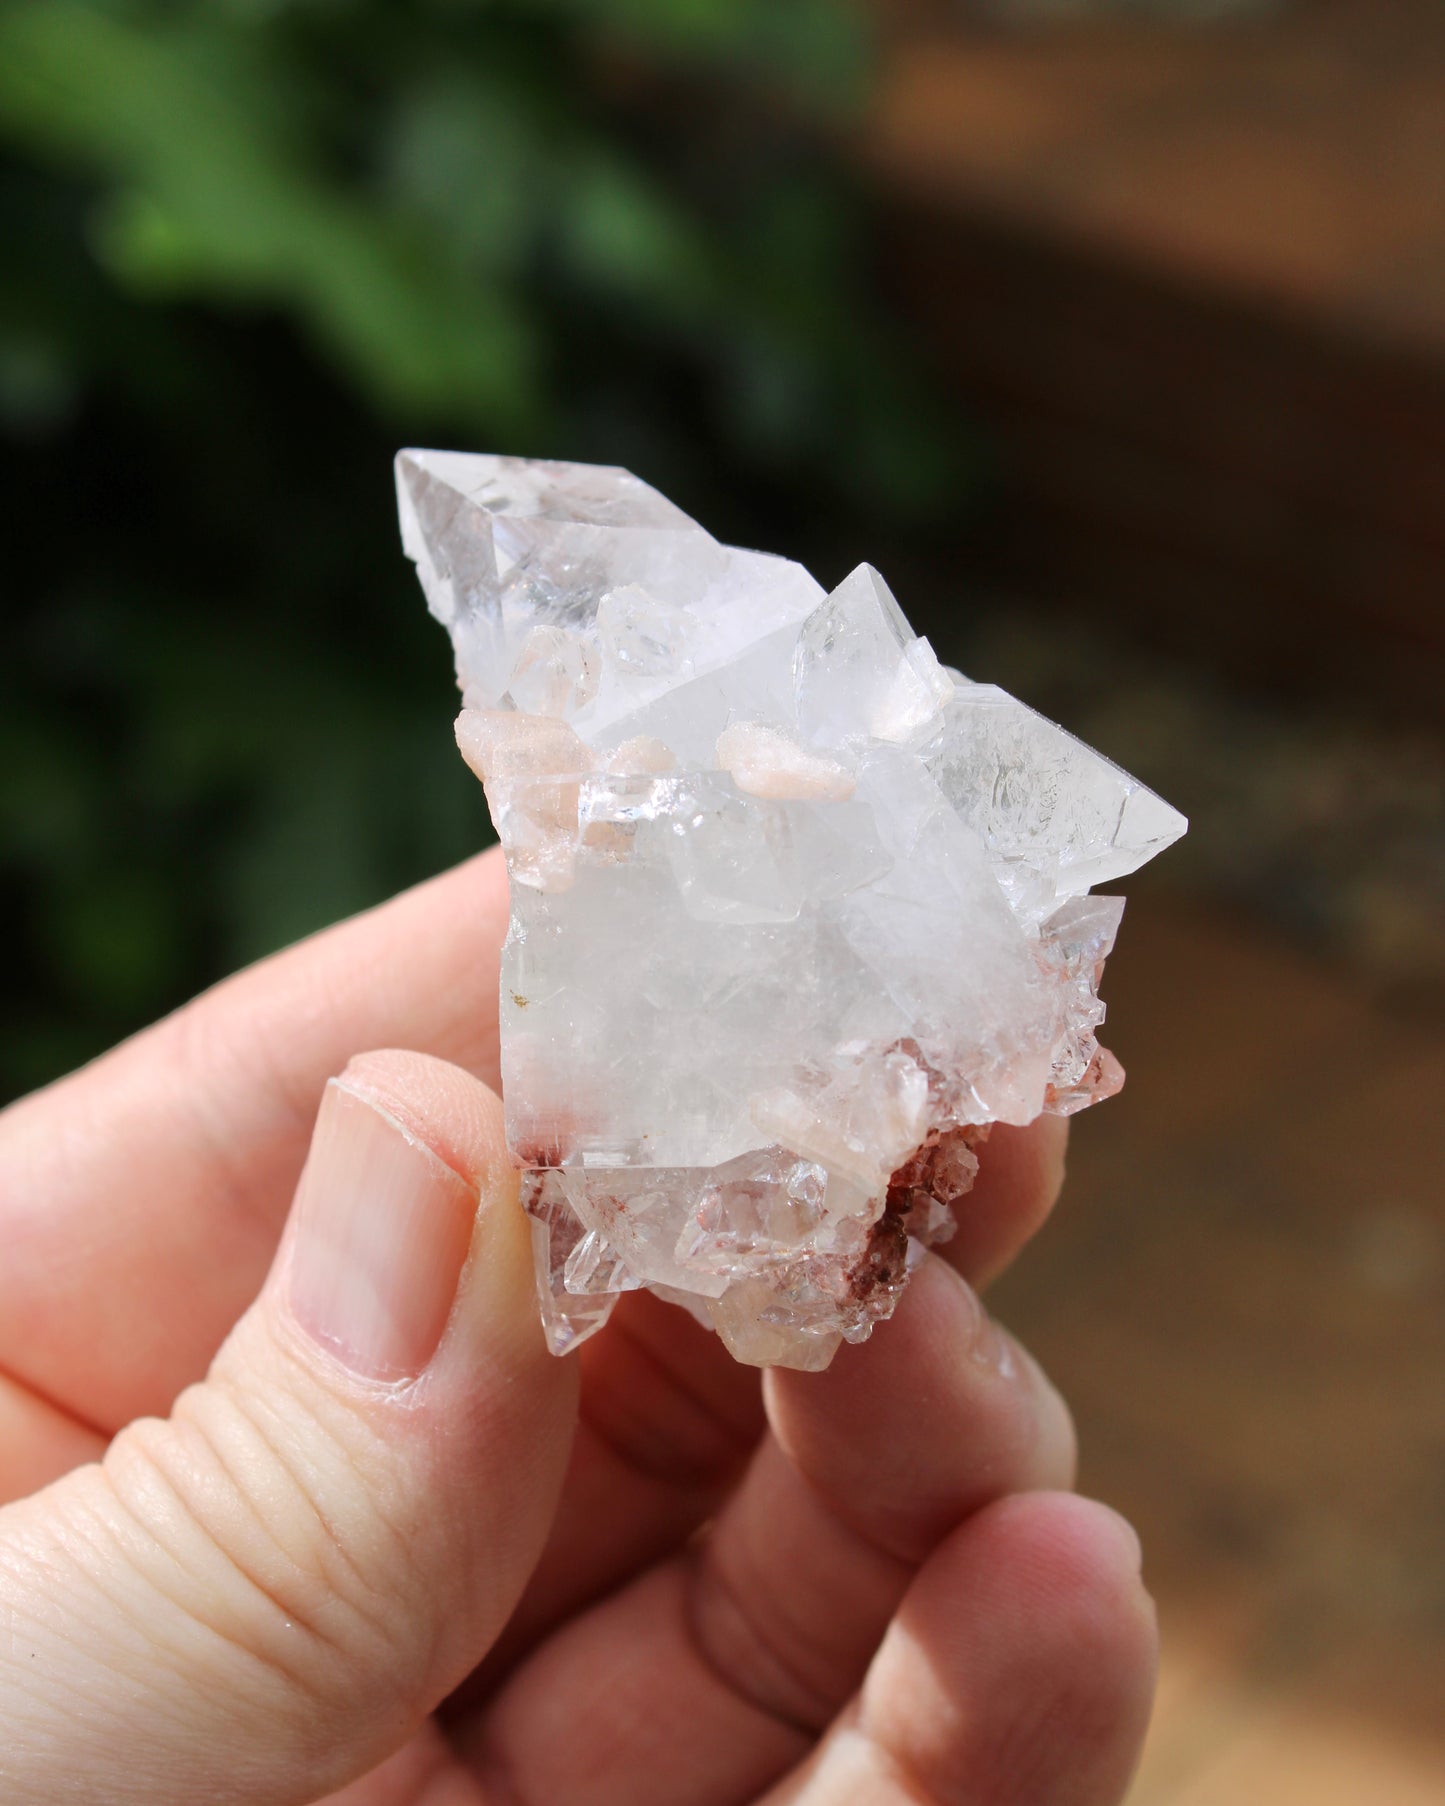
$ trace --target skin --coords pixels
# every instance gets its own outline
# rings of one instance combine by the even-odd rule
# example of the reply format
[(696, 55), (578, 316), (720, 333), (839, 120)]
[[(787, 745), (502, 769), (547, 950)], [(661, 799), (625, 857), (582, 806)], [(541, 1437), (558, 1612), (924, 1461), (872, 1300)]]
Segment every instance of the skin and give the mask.
[[(626, 1297), (608, 1329), (564, 1362), (545, 1354), (530, 1295), (528, 1238), (501, 1138), (495, 1008), (506, 877), (491, 853), (231, 979), (97, 1062), (0, 1116), (0, 1793), (9, 1801), (332, 1801), (345, 1806), (921, 1806), (1109, 1806), (1126, 1792), (1152, 1699), (1156, 1633), (1133, 1532), (1112, 1512), (1071, 1495), (1075, 1445), (1067, 1410), (1034, 1362), (985, 1315), (974, 1290), (1007, 1264), (1048, 1216), (1063, 1176), (1063, 1124), (994, 1132), (957, 1238), (919, 1270), (894, 1320), (819, 1376), (743, 1369), (682, 1313), (640, 1294)], [(288, 1213), (326, 1080), (339, 1073), (466, 1182), (470, 1251), (440, 1349), (417, 1380), (385, 1387), (356, 1378), (302, 1331), (288, 1306)]]

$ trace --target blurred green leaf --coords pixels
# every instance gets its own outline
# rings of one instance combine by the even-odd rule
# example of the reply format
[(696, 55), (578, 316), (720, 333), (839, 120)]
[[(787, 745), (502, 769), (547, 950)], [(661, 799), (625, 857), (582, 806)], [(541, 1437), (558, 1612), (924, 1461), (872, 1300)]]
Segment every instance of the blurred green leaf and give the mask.
[(579, 157), (560, 198), (559, 234), (566, 262), (580, 279), (614, 295), (656, 306), (679, 319), (711, 318), (719, 271), (706, 234), (660, 187), (621, 160), (595, 155)]
[(10, 431), (27, 436), (53, 430), (73, 414), (78, 397), (75, 372), (63, 348), (42, 333), (6, 332), (0, 328), (0, 419)]
[(125, 1012), (144, 1006), (166, 980), (176, 943), (183, 933), (185, 896), (168, 885), (160, 869), (116, 862), (54, 892), (41, 922), (53, 965), (70, 996), (103, 1009)]
[(721, 530), (785, 547), (807, 521), (919, 508), (957, 482), (957, 455), (903, 345), (869, 293), (865, 218), (846, 168), (813, 122), (848, 115), (867, 85), (867, 35), (838, 0), (0, 0), (0, 479), (7, 496), (7, 560), (0, 634), (0, 931), (8, 940), (0, 1092), (42, 1081), (176, 1003), (221, 972), (469, 853), (487, 837), (483, 800), (448, 734), (455, 696), (444, 637), (428, 623), (396, 541), (389, 459), (398, 442), (450, 443), (628, 463)]
[(142, 24), (53, 0), (0, 13), (0, 123), (50, 150), (113, 173), (123, 182), (99, 215), (96, 249), (118, 278), (154, 292), (210, 291), (293, 306), (331, 350), (350, 361), (383, 405), (464, 405), (491, 412), (514, 432), (524, 430), (536, 407), (534, 338), (513, 298), (471, 281), (421, 233), (373, 215), (358, 201), (321, 179), (273, 97), (286, 88), (253, 38), (240, 47), (203, 16)]
[[(608, 36), (704, 65), (720, 63), (748, 68), (780, 87), (788, 87), (810, 100), (845, 106), (860, 99), (868, 74), (868, 39), (860, 7), (849, 0), (530, 0), (528, 10), (587, 25)], [(487, 0), (473, 0), (481, 8)]]
[(446, 236), (456, 256), (470, 268), (516, 276), (537, 241), (541, 208), (546, 199), (546, 148), (539, 140), (538, 122), (523, 101), (487, 71), (451, 69), (427, 71), (399, 91), (386, 124), (380, 155), (384, 194), (400, 214), (412, 213)]
[(9, 704), (0, 713), (0, 870), (14, 866), (53, 867), (68, 861), (92, 839), (99, 808), (98, 788), (87, 768), (84, 745), (19, 698), (4, 699)]

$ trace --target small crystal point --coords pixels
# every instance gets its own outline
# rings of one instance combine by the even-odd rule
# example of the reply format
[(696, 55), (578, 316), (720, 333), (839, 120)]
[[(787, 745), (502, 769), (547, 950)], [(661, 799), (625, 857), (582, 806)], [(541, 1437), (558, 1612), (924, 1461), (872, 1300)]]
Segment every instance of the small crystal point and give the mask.
[(1017, 908), (1048, 911), (1059, 902), (1134, 871), (1182, 835), (1188, 826), (1182, 815), (1116, 765), (997, 686), (956, 682), (936, 735), (924, 753), (925, 763), (962, 820), (975, 830), (995, 863), (1001, 883)]
[(404, 451), (396, 462), (403, 537), (433, 612), (450, 628), (464, 701), (456, 738), (484, 785), (513, 881), (500, 1004), (507, 1130), (532, 1222), (540, 1304), (549, 1346), (564, 1354), (602, 1327), (622, 1292), (647, 1287), (715, 1328), (739, 1361), (816, 1370), (892, 1312), (912, 1266), (954, 1231), (990, 1123), (1072, 1113), (1118, 1090), (1123, 1071), (1099, 1041), (1099, 981), (1123, 904), (1089, 889), (1133, 870), (1185, 831), (1184, 818), (1119, 768), (1001, 690), (945, 671), (872, 567), (861, 566), (829, 595), (796, 563), (721, 545), (657, 492), (623, 470), (446, 452)]

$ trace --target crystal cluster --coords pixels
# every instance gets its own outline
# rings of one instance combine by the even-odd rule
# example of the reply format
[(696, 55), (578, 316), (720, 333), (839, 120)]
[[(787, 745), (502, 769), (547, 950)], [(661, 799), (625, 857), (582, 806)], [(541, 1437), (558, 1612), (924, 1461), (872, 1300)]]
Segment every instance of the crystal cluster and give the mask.
[(1075, 1111), (1119, 1089), (1123, 1072), (1095, 1037), (1104, 1013), (1096, 987), (1123, 905), (1089, 890), (1136, 868), (1184, 832), (1184, 818), (1121, 770), (1001, 690), (942, 667), (873, 569), (863, 565), (829, 594), (796, 562), (722, 545), (657, 492), (621, 469), (409, 450), (396, 461), (403, 537), (433, 612), (451, 631), (464, 705), (456, 737), (483, 783), (512, 881), (500, 1000), (506, 1128), (533, 1223), (542, 1311), (552, 1347), (563, 1353), (603, 1324), (621, 1292), (646, 1286), (712, 1324), (742, 1362), (817, 1368), (891, 1312), (917, 1251), (949, 1236), (989, 1125)]

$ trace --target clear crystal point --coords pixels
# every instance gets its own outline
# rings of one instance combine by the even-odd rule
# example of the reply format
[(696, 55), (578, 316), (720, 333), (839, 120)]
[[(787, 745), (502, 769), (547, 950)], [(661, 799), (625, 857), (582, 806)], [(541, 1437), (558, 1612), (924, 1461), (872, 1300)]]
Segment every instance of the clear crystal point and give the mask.
[(484, 783), (513, 884), (499, 1004), (508, 1136), (533, 1224), (542, 1313), (551, 1347), (562, 1354), (602, 1326), (621, 1292), (647, 1286), (713, 1325), (739, 1360), (816, 1369), (891, 1313), (919, 1250), (950, 1235), (990, 1123), (1075, 1111), (1119, 1088), (1123, 1072), (1099, 1042), (1099, 978), (1123, 905), (1089, 888), (1133, 870), (1184, 832), (1185, 819), (1123, 771), (999, 689), (945, 672), (872, 567), (861, 566), (829, 595), (796, 563), (721, 545), (657, 492), (621, 469), (409, 450), (396, 460), (403, 538), (433, 611), (451, 632), (464, 701), (457, 741)]

